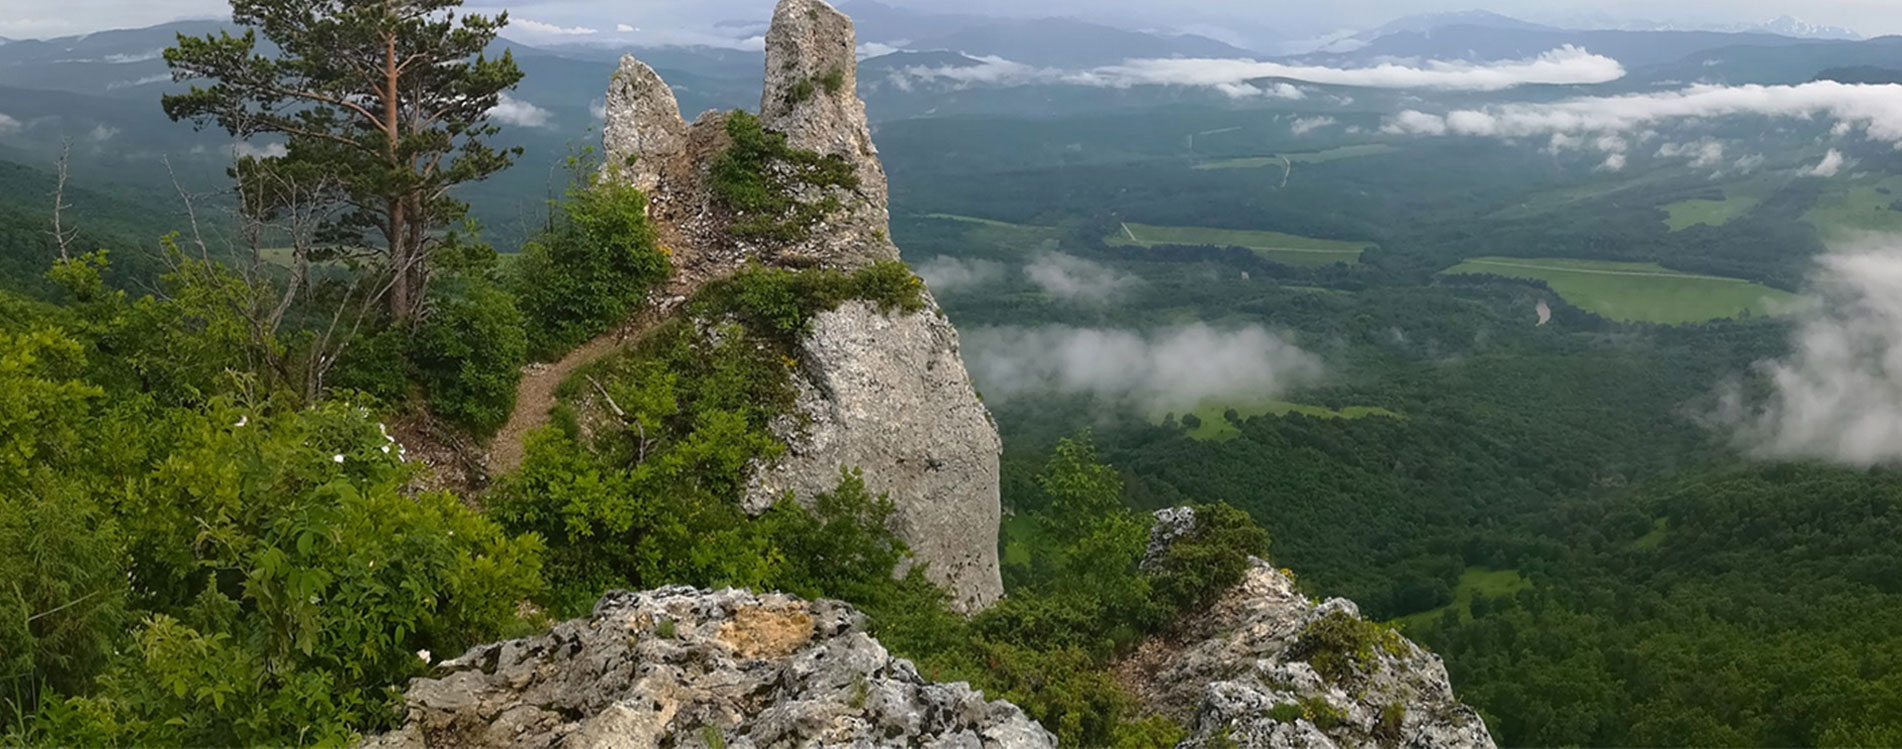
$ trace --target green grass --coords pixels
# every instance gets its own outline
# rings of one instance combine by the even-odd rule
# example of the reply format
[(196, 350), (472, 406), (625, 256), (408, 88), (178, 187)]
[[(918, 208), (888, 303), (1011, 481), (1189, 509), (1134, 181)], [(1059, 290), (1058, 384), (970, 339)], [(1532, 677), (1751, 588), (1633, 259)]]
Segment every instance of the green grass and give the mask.
[(1397, 151), (1397, 147), (1387, 144), (1362, 144), (1317, 151), (1284, 153), (1265, 156), (1246, 157), (1208, 161), (1196, 164), (1193, 168), (1200, 170), (1249, 169), (1273, 166), (1279, 167), (1284, 165), (1284, 159), (1289, 162), (1311, 164), (1388, 154)]
[(1246, 247), (1265, 259), (1288, 265), (1313, 267), (1338, 263), (1357, 264), (1362, 252), (1373, 245), (1367, 243), (1313, 238), (1270, 231), (1221, 229), (1202, 227), (1174, 227), (1127, 223), (1104, 241), (1114, 246), (1200, 245)]
[(1734, 196), (1727, 195), (1724, 200), (1687, 200), (1661, 206), (1669, 214), (1665, 222), (1672, 232), (1681, 231), (1695, 225), (1721, 226), (1747, 213), (1759, 203), (1757, 197), (1740, 195)]
[(1454, 592), (1454, 601), (1448, 605), (1395, 619), (1392, 623), (1404, 628), (1437, 621), (1446, 610), (1456, 611), (1462, 619), (1471, 619), (1471, 604), (1476, 593), (1482, 593), (1491, 598), (1507, 596), (1532, 587), (1532, 583), (1514, 569), (1500, 570), (1491, 570), (1478, 567), (1468, 567), (1462, 573)]
[[(1299, 414), (1319, 418), (1359, 419), (1374, 416), (1399, 419), (1398, 413), (1382, 408), (1365, 406), (1350, 406), (1337, 409), (1277, 400), (1264, 400), (1248, 404), (1239, 404), (1215, 401), (1204, 402), (1189, 412), (1201, 420), (1201, 425), (1187, 434), (1192, 438), (1203, 441), (1225, 441), (1240, 436), (1240, 430), (1225, 418), (1225, 411), (1233, 407), (1243, 419), (1259, 416)], [(1167, 413), (1156, 413), (1151, 416), (1152, 423), (1160, 423), (1166, 419)]]
[(1739, 279), (1682, 273), (1651, 263), (1632, 263), (1570, 259), (1483, 257), (1470, 259), (1441, 273), (1447, 274), (1478, 273), (1543, 280), (1570, 304), (1612, 320), (1676, 324), (1737, 317), (1746, 312), (1753, 317), (1783, 314), (1794, 307), (1796, 295)]
[(1819, 197), (1814, 207), (1806, 214), (1805, 219), (1828, 238), (1859, 232), (1902, 232), (1902, 212), (1892, 209), (1902, 198), (1902, 177), (1888, 177), (1842, 184)]
[(919, 218), (956, 222), (965, 225), (963, 240), (977, 246), (987, 246), (1008, 254), (1037, 250), (1055, 250), (1060, 243), (1062, 231), (1054, 227), (1011, 223), (969, 216), (935, 213), (925, 214)]

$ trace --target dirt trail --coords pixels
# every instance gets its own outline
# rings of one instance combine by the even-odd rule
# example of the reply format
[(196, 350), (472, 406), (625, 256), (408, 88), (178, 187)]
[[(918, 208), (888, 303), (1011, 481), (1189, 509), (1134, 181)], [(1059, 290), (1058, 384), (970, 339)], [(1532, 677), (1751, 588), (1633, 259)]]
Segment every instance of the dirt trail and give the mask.
[(554, 363), (536, 366), (525, 373), (518, 384), (515, 406), (508, 420), (490, 443), (486, 465), (488, 474), (492, 479), (522, 466), (526, 434), (550, 422), (550, 409), (556, 404), (556, 392), (562, 383), (582, 366), (638, 344), (657, 326), (660, 316), (650, 311), (643, 311), (621, 327), (593, 339), (571, 351)]

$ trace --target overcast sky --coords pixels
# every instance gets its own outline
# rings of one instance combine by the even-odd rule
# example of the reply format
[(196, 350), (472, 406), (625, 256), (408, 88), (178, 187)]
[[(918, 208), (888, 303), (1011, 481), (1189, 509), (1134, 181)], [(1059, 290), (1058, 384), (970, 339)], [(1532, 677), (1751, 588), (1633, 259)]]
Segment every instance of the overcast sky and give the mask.
[[(1569, 23), (1595, 18), (1714, 23), (1757, 22), (1788, 14), (1813, 23), (1845, 26), (1870, 36), (1902, 32), (1902, 0), (1327, 0), (1173, 0), (886, 0), (889, 4), (950, 12), (1026, 16), (1066, 15), (1147, 27), (1195, 30), (1233, 37), (1235, 27), (1248, 27), (1250, 35), (1268, 34), (1294, 38), (1347, 28), (1367, 27), (1413, 13), (1484, 8), (1529, 20)], [(470, 7), (507, 7), (518, 21), (574, 30), (592, 29), (600, 33), (648, 40), (681, 38), (712, 31), (716, 22), (736, 20), (765, 21), (774, 0), (475, 0)], [(220, 17), (229, 6), (224, 0), (0, 0), (0, 37), (39, 38), (155, 24), (176, 19)]]

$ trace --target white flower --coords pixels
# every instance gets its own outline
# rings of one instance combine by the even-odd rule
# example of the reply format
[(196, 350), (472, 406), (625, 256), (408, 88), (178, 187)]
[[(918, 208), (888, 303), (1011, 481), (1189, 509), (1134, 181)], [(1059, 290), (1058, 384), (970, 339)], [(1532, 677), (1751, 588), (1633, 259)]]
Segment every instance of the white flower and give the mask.
[(345, 461), (344, 454), (337, 454), (333, 456), (333, 462), (341, 464)]
[(416, 652), (417, 657), (426, 663), (432, 662), (432, 655), (430, 651), (426, 649), (421, 649)]
[(383, 453), (387, 454), (391, 452), (391, 448), (387, 445), (383, 445), (381, 449)]
[(241, 416), (239, 420), (234, 424), (234, 428), (247, 426), (248, 420), (248, 416)]

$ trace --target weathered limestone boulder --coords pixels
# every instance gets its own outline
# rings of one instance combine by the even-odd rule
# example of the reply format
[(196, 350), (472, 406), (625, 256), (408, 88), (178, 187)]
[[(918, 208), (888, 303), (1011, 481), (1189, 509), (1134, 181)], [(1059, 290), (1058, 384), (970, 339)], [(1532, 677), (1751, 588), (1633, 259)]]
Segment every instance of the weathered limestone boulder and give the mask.
[[(841, 468), (860, 468), (872, 490), (888, 494), (896, 506), (895, 529), (963, 611), (983, 609), (1003, 594), (996, 545), (999, 510), (999, 437), (964, 368), (955, 331), (928, 297), (924, 311), (884, 314), (857, 303), (818, 316), (800, 358), (798, 411), (780, 432), (790, 447), (778, 461), (760, 467), (745, 504), (761, 510), (789, 490), (802, 499), (836, 486)], [(733, 218), (711, 191), (711, 169), (729, 143), (727, 115), (710, 111), (687, 126), (667, 85), (644, 64), (625, 57), (608, 91), (605, 178), (627, 180), (647, 193), (649, 214), (676, 267), (661, 304), (676, 305), (709, 283), (755, 263), (779, 267), (851, 270), (900, 257), (890, 238), (887, 184), (856, 88), (856, 43), (851, 20), (821, 0), (781, 0), (766, 38), (766, 65), (760, 117), (762, 128), (785, 134), (789, 146), (843, 159), (860, 179), (856, 189), (829, 188), (829, 195), (795, 196), (809, 202), (836, 197), (840, 209), (828, 213), (803, 239), (779, 242), (741, 238), (728, 230)]]
[[(1258, 558), (1243, 580), (1210, 610), (1178, 625), (1178, 632), (1146, 642), (1119, 666), (1119, 675), (1149, 710), (1183, 720), (1192, 733), (1181, 746), (1304, 747), (1400, 746), (1493, 748), (1494, 744), (1480, 716), (1455, 697), (1441, 660), (1398, 634), (1362, 620), (1354, 602), (1338, 598), (1317, 604), (1296, 589), (1293, 578)], [(1181, 535), (1194, 514), (1165, 509), (1152, 532), (1152, 542), (1165, 534)]]
[(480, 646), (439, 666), (435, 678), (413, 680), (406, 694), (407, 719), (396, 731), (366, 739), (364, 746), (385, 749), (432, 747), (846, 747), (911, 746), (1001, 749), (1054, 747), (1055, 739), (1014, 705), (989, 700), (963, 683), (937, 684), (923, 680), (909, 661), (894, 658), (864, 631), (865, 617), (844, 603), (728, 589), (712, 591), (676, 586), (643, 593), (613, 592), (601, 599), (591, 617), (562, 623), (544, 635)]
[(813, 320), (796, 382), (798, 416), (775, 426), (789, 445), (785, 457), (757, 473), (746, 497), (749, 511), (762, 512), (789, 490), (806, 497), (835, 487), (840, 465), (860, 468), (870, 491), (889, 494), (899, 506), (895, 529), (920, 559), (930, 563), (926, 573), (953, 592), (953, 606), (966, 611), (985, 608), (1002, 593), (1001, 575), (994, 542), (1000, 521), (998, 453), (1002, 450), (993, 420), (978, 399), (961, 363), (957, 331), (932, 308), (915, 314), (888, 315), (863, 302), (850, 302)]

